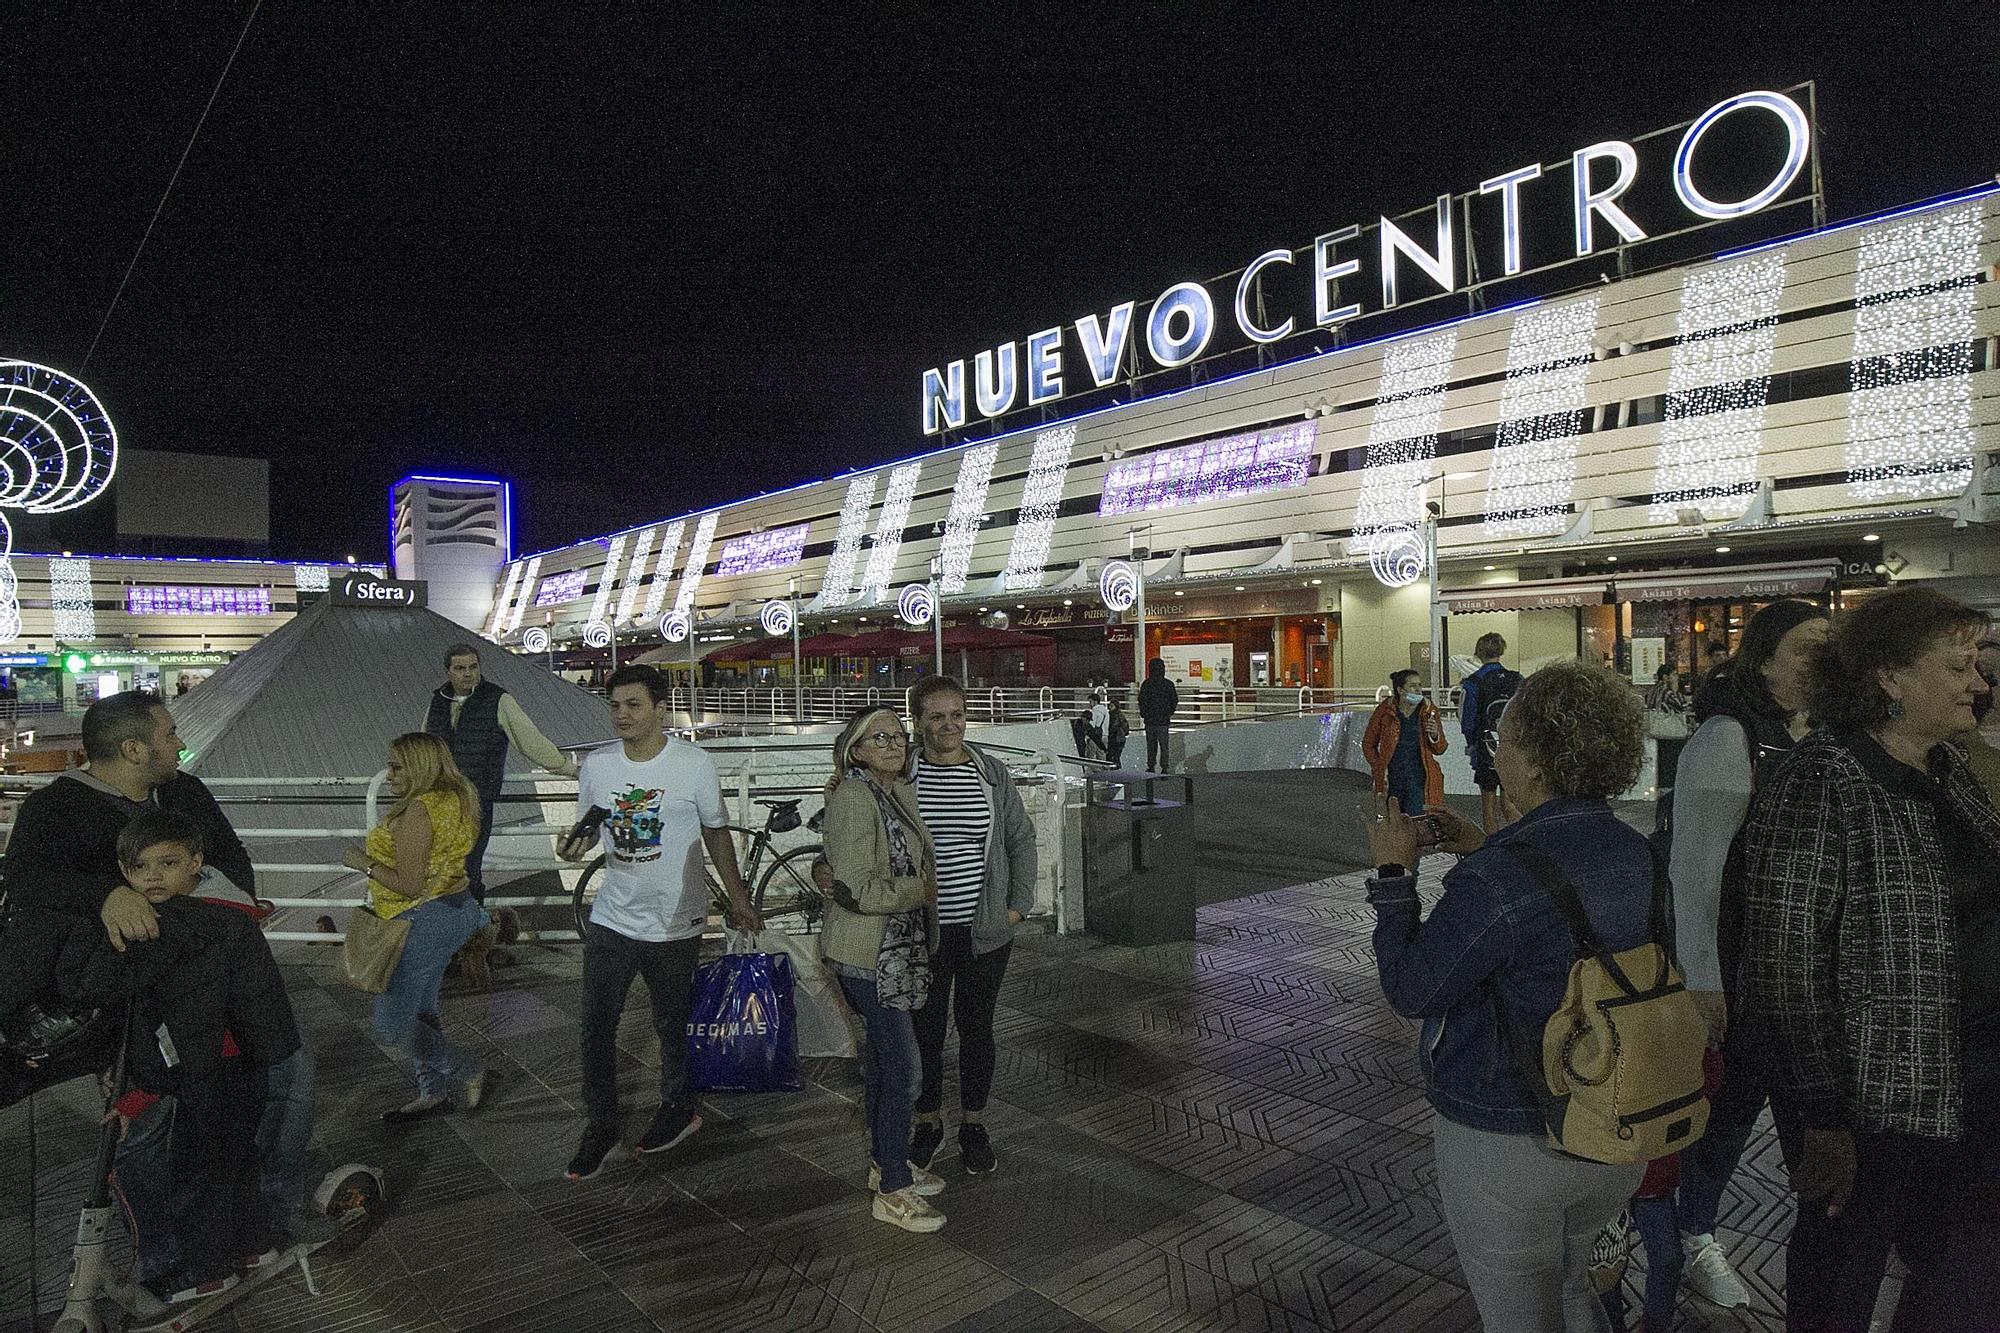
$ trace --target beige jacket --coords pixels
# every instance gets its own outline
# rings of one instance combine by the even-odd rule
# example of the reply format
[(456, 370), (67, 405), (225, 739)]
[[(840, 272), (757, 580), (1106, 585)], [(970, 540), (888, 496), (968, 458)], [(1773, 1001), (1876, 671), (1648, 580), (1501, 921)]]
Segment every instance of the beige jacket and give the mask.
[[(821, 955), (824, 960), (870, 971), (875, 969), (886, 917), (929, 903), (935, 861), (932, 840), (921, 818), (914, 786), (899, 779), (889, 792), (907, 832), (912, 853), (922, 870), (917, 876), (892, 876), (888, 836), (867, 778), (844, 778), (827, 801), (824, 824), (825, 856), (837, 881), (849, 890), (861, 911), (850, 911), (829, 899), (821, 935)], [(932, 948), (937, 946), (937, 930), (934, 906), (927, 916)]]

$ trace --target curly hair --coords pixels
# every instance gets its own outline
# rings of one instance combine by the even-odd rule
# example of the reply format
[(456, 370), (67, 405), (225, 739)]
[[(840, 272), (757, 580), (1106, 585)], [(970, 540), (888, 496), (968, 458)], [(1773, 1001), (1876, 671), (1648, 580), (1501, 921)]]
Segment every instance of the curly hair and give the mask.
[(1879, 672), (1907, 668), (1944, 641), (1982, 636), (1991, 626), (1987, 615), (1930, 588), (1907, 585), (1872, 596), (1837, 619), (1828, 638), (1813, 659), (1807, 686), (1812, 717), (1817, 724), (1837, 730), (1868, 729), (1890, 719), (1890, 700), (1879, 681)]
[(1505, 742), (1520, 746), (1539, 770), (1551, 796), (1608, 799), (1632, 788), (1643, 763), (1646, 734), (1644, 714), (1631, 689), (1613, 672), (1573, 660), (1547, 665), (1524, 679), (1505, 711)]

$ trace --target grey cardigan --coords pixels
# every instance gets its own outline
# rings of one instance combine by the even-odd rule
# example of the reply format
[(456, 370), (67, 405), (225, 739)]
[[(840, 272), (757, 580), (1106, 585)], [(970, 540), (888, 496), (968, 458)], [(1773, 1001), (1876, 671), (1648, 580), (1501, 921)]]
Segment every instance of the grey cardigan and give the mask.
[(965, 748), (970, 752), (982, 780), (993, 817), (989, 825), (983, 886), (971, 930), (974, 953), (983, 955), (1012, 942), (1016, 928), (1007, 918), (1010, 911), (1026, 916), (1033, 910), (1038, 863), (1035, 831), (1005, 762), (967, 741)]

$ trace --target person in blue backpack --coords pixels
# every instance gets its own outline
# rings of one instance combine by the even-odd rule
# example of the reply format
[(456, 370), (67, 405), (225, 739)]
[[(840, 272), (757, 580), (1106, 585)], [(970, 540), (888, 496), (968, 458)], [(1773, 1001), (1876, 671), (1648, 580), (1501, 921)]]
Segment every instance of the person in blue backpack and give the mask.
[(1495, 832), (1504, 822), (1501, 797), (1502, 783), (1494, 761), (1494, 739), (1500, 715), (1523, 681), (1520, 674), (1504, 666), (1501, 661), (1508, 648), (1504, 636), (1488, 632), (1476, 641), (1474, 653), (1481, 666), (1462, 682), (1460, 718), (1474, 777), (1482, 797), (1482, 825), (1487, 833)]

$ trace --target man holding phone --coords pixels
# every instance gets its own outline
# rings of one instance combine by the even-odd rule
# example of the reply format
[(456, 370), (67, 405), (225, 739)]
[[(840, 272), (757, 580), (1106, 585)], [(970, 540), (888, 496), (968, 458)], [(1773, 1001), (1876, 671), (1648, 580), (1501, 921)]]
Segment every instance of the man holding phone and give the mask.
[(589, 752), (581, 767), (578, 802), (584, 815), (558, 852), (567, 861), (582, 861), (601, 845), (606, 859), (585, 938), (582, 983), (581, 1050), (587, 1129), (565, 1175), (572, 1181), (589, 1180), (601, 1171), (620, 1138), (616, 1051), (617, 1026), (634, 977), (644, 977), (660, 1046), (661, 1107), (631, 1151), (639, 1156), (666, 1151), (688, 1139), (702, 1126), (685, 1073), (685, 1034), (692, 978), (711, 904), (701, 851), (705, 847), (728, 896), (728, 918), (736, 928), (755, 932), (762, 924), (743, 887), (713, 761), (699, 747), (665, 735), (667, 685), (656, 669), (636, 664), (615, 672), (608, 681), (613, 728), (620, 740)]

